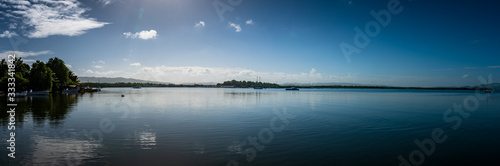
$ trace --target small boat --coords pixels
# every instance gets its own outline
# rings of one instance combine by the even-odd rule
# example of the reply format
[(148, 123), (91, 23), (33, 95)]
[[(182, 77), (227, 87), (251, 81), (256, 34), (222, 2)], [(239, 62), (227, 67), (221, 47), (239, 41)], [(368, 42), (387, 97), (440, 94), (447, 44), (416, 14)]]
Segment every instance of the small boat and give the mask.
[(137, 85), (132, 88), (134, 89), (141, 89), (141, 86)]
[(79, 90), (77, 89), (66, 89), (61, 92), (63, 93), (78, 93)]
[(97, 89), (91, 88), (87, 86), (88, 87), (85, 87), (79, 90), (78, 92), (82, 93), (89, 92), (96, 92), (101, 90), (99, 89)]
[[(491, 93), (492, 91), (492, 89), (490, 88), (486, 88), (484, 92), (487, 93)], [(489, 81), (487, 80), (486, 86), (490, 85), (489, 84)]]
[(290, 87), (292, 88), (287, 88), (284, 90), (299, 90), (299, 89), (295, 87)]
[(18, 98), (24, 97), (27, 96), (28, 92), (27, 94), (27, 91), (22, 91), (24, 92), (16, 93), (15, 92), (15, 97)]
[(51, 92), (49, 91), (37, 91), (33, 92), (28, 92), (27, 95), (30, 96), (43, 95), (47, 95)]

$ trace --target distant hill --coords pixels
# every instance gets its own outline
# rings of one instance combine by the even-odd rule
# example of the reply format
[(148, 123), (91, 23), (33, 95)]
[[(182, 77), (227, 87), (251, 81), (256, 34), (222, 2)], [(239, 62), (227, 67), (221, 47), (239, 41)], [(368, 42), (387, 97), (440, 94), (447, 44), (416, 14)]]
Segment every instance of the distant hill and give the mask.
[(214, 82), (201, 82), (197, 83), (187, 82), (185, 83), (181, 83), (184, 85), (196, 85), (194, 84), (201, 85), (215, 85), (218, 83)]
[(154, 83), (171, 84), (167, 82), (152, 81), (136, 79), (119, 77), (114, 77), (116, 78), (110, 77), (79, 77), (80, 82), (83, 83), (89, 82), (96, 83), (121, 83), (119, 82), (126, 83)]

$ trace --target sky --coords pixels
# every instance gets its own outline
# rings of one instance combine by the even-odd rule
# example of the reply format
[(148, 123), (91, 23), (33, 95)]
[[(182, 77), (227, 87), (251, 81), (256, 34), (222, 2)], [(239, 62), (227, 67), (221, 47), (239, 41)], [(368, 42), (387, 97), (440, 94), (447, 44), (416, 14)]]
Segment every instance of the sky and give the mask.
[(481, 79), (491, 77), (491, 82), (500, 82), (499, 32), (499, 2), (482, 0), (470, 1), (393, 0), (332, 0), (328, 1), (310, 0), (117, 0), (30, 0), (0, 0), (0, 59), (14, 53), (29, 64), (39, 60), (46, 62), (49, 58), (58, 57), (66, 62), (68, 67), (79, 76), (112, 77), (121, 77), (173, 83), (193, 83), (222, 82), (231, 79), (253, 81), (259, 76), (263, 82), (279, 83), (354, 83), (376, 85), (433, 87), (438, 86), (465, 86), (482, 84)]

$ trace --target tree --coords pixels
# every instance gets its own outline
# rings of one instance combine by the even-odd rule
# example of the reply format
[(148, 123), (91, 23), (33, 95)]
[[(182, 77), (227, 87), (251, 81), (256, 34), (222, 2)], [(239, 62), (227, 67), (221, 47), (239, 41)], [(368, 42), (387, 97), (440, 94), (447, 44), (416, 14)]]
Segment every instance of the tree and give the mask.
[(0, 63), (0, 78), (2, 78), (7, 75), (8, 71), (8, 65), (5, 59), (2, 59)]
[(2, 59), (0, 63), (0, 91), (7, 93), (7, 88), (8, 90), (7, 83), (9, 77), (8, 72), (8, 65), (5, 59)]
[[(20, 58), (14, 58), (14, 61), (15, 69), (13, 77), (15, 78), (15, 88), (18, 92), (27, 90), (29, 86), (29, 82), (27, 78), (29, 77), (30, 72), (30, 68), (28, 64), (24, 63), (22, 59)], [(0, 87), (1, 91), (7, 92), (7, 85), (8, 79), (11, 75), (8, 75), (8, 64), (6, 60), (2, 59), (0, 63)]]
[(15, 66), (15, 70), (16, 74), (20, 74), (20, 76), (24, 78), (28, 78), (30, 73), (30, 66), (27, 64), (23, 62), (22, 58), (15, 58), (15, 63), (14, 61)]
[(30, 72), (30, 76), (31, 76), (30, 80), (31, 88), (34, 90), (48, 90), (50, 91), (52, 87), (52, 70), (48, 67), (42, 62), (38, 60), (36, 62), (32, 64), (32, 68)]
[(16, 80), (16, 91), (24, 91), (28, 89), (29, 87), (29, 83), (28, 79), (30, 75), (30, 67), (28, 64), (24, 63), (22, 59), (20, 57), (19, 59), (15, 58), (15, 63), (14, 61), (15, 67), (15, 74), (14, 76)]
[(71, 83), (71, 81), (69, 77), (70, 75), (70, 71), (65, 64), (64, 61), (56, 57), (54, 58), (50, 58), (46, 65), (46, 66), (50, 68), (54, 74), (53, 80), (54, 79), (53, 89), (56, 90), (60, 89), (61, 86), (66, 85)]
[(77, 84), (81, 81), (79, 80), (77, 75), (71, 71), (69, 71), (69, 74), (70, 84)]

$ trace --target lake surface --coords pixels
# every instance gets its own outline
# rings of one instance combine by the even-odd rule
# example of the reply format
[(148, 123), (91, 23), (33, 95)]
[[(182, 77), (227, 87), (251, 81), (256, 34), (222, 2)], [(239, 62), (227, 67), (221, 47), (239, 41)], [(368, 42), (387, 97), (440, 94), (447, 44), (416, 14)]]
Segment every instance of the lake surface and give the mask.
[(100, 92), (91, 94), (57, 95), (17, 99), (16, 116), (16, 159), (8, 157), (8, 116), (5, 98), (0, 101), (1, 133), (2, 145), (0, 165), (229, 165), (399, 165), (402, 161), (408, 164), (437, 165), (476, 165), (480, 163), (497, 163), (500, 145), (500, 95), (493, 93), (489, 95), (472, 91), (397, 90), (340, 89), (302, 89), (298, 91), (286, 91), (282, 89), (266, 89), (262, 90), (244, 89), (195, 88), (105, 88)]

